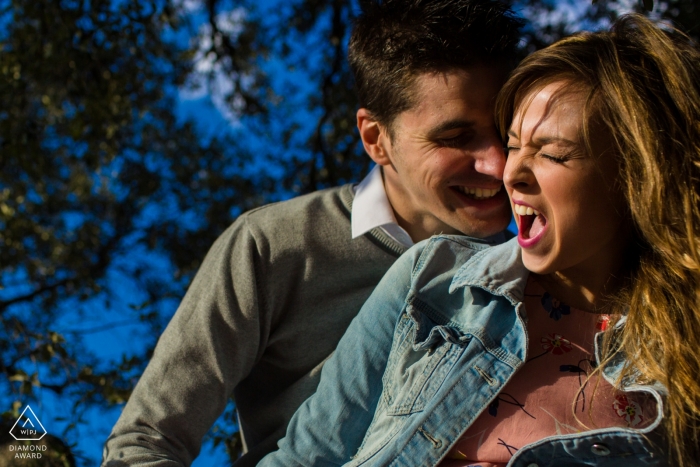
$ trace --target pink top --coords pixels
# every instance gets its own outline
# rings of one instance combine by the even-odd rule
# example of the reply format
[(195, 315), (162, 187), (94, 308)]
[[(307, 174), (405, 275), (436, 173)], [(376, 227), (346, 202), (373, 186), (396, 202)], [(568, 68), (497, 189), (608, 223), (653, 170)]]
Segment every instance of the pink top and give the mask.
[(587, 382), (587, 375), (594, 370), (594, 335), (606, 327), (608, 317), (571, 308), (551, 296), (530, 276), (526, 287), (524, 303), (527, 311), (528, 355), (525, 365), (509, 381), (498, 396), (474, 422), (439, 466), (444, 467), (503, 467), (519, 448), (549, 436), (581, 432), (591, 429), (616, 426), (641, 428), (654, 420), (656, 413), (655, 401), (640, 393), (627, 396), (613, 389), (599, 374)]

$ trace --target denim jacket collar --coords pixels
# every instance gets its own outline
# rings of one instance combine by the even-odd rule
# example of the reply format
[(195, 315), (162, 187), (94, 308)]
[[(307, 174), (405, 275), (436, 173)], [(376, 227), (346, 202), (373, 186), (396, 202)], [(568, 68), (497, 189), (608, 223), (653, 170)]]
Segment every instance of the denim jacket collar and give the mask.
[(504, 296), (514, 305), (523, 301), (524, 291), (529, 273), (522, 261), (521, 252), (516, 237), (507, 242), (481, 251), (474, 255), (457, 270), (448, 291), (452, 293), (459, 288), (467, 286), (473, 286), (481, 288), (495, 295)]

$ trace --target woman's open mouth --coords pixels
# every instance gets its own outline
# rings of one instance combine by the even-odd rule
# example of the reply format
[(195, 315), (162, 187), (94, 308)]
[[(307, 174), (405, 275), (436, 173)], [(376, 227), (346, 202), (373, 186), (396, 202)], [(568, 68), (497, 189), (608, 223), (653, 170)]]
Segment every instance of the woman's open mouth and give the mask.
[(516, 219), (518, 224), (518, 241), (521, 247), (526, 248), (534, 246), (542, 237), (547, 227), (547, 220), (545, 216), (533, 208), (522, 204), (514, 204), (514, 211), (516, 215)]

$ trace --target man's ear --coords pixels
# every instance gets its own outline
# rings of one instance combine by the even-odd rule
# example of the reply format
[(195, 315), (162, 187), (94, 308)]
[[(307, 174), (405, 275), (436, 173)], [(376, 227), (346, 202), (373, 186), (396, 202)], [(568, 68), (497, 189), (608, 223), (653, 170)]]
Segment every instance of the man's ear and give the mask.
[(391, 144), (385, 127), (375, 120), (367, 109), (361, 107), (357, 112), (357, 125), (363, 144), (365, 150), (375, 163), (382, 165), (387, 165), (391, 164), (389, 149)]

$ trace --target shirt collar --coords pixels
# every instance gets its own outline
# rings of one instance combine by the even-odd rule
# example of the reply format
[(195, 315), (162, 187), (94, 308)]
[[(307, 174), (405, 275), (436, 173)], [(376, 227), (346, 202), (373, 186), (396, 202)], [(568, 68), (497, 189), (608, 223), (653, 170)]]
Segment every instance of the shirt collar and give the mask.
[(379, 226), (388, 234), (404, 246), (409, 247), (413, 245), (413, 241), (405, 230), (399, 226), (394, 215), (393, 210), (387, 197), (383, 181), (380, 165), (375, 165), (368, 175), (355, 188), (355, 196), (353, 201), (351, 218), (352, 238), (358, 237)]

